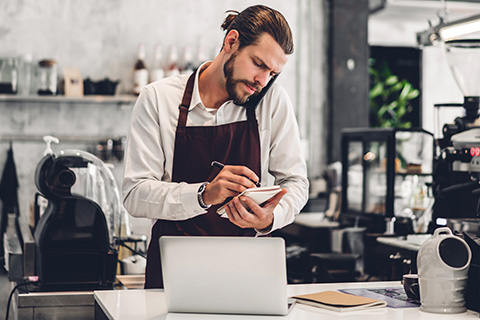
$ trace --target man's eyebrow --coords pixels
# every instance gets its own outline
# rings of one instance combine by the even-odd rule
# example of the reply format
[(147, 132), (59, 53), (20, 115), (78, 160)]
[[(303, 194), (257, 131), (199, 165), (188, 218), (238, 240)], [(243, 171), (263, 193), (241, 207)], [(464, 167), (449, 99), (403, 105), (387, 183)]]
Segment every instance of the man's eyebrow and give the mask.
[(270, 70), (271, 70), (271, 72), (275, 75), (279, 74), (282, 71), (276, 72), (278, 71), (273, 70), (273, 68), (269, 67), (265, 61), (261, 58), (257, 56), (254, 56), (254, 59), (258, 60), (262, 67), (267, 69)]

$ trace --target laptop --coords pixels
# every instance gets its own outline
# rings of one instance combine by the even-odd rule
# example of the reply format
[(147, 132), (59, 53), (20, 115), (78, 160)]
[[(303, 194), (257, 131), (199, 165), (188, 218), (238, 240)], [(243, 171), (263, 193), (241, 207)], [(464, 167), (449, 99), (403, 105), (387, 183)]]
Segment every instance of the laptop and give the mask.
[(233, 314), (281, 315), (288, 314), (294, 300), (288, 299), (287, 294), (286, 263), (285, 243), (282, 238), (217, 237), (216, 237), (164, 236), (159, 239), (162, 269), (167, 307), (168, 313), (200, 313)]

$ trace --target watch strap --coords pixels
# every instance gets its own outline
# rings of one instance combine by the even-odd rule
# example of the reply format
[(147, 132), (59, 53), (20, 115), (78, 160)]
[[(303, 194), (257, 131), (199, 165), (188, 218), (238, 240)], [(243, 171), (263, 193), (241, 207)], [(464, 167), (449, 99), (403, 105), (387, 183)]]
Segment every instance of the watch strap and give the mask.
[(204, 201), (203, 196), (205, 189), (206, 185), (210, 184), (208, 183), (210, 182), (205, 182), (199, 187), (197, 195), (198, 201), (200, 205), (203, 209), (207, 209), (211, 207), (211, 205), (207, 205)]

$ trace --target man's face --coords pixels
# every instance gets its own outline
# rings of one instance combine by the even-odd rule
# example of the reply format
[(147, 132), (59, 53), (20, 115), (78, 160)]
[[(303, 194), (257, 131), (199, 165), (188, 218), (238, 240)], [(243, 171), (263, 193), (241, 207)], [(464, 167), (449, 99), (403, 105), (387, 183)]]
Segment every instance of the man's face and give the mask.
[(288, 55), (286, 55), (278, 44), (269, 34), (265, 33), (258, 40), (256, 44), (250, 45), (238, 50), (234, 51), (224, 65), (225, 87), (230, 98), (237, 104), (242, 104), (246, 102), (250, 96), (258, 94), (268, 83), (272, 77), (280, 72), (288, 59)]

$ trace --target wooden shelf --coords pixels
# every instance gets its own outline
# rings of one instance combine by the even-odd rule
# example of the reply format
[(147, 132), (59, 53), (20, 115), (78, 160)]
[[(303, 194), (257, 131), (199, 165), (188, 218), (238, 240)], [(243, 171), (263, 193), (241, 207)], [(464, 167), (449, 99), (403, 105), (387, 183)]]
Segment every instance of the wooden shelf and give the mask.
[(0, 102), (37, 102), (60, 103), (64, 102), (71, 103), (109, 103), (128, 104), (132, 104), (136, 101), (137, 97), (133, 95), (116, 95), (112, 96), (104, 95), (89, 95), (81, 97), (67, 97), (62, 95), (54, 96), (35, 96), (37, 95), (25, 96), (4, 94), (0, 94)]

